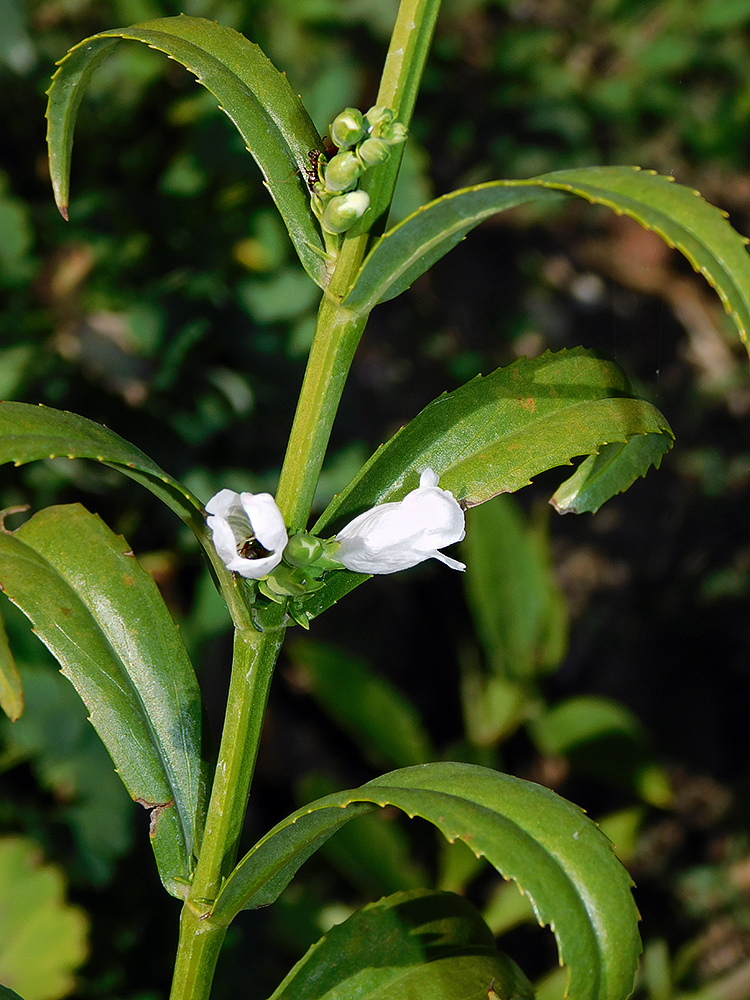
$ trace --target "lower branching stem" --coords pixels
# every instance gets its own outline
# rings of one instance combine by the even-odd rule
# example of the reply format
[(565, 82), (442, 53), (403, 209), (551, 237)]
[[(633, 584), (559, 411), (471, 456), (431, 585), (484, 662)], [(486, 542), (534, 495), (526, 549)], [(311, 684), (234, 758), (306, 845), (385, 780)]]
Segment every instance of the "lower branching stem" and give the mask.
[(181, 913), (178, 949), (170, 996), (171, 1000), (209, 1000), (216, 965), (227, 928), (213, 925), (186, 903)]
[(179, 947), (171, 995), (172, 1000), (208, 1000), (215, 965), (226, 929), (212, 923), (209, 912), (223, 881), (234, 866), (246, 811), (273, 671), (285, 630), (283, 607), (273, 606), (264, 614), (264, 632), (237, 629), (235, 633), (233, 663), (223, 734), (198, 862), (181, 918)]

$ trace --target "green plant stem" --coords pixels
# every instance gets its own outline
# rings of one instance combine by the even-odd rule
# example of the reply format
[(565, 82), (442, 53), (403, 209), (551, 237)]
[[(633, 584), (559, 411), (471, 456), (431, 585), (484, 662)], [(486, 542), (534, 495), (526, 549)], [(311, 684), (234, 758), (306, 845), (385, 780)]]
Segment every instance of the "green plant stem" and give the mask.
[[(399, 121), (408, 127), (411, 122), (440, 7), (441, 0), (401, 0), (387, 55), (376, 101), (377, 105), (391, 108)], [(381, 168), (365, 173), (361, 187), (370, 195), (371, 209), (361, 222), (349, 230), (349, 236), (359, 236), (366, 229), (379, 235), (384, 229), (397, 178), (404, 146), (392, 148), (390, 159)]]
[(227, 929), (207, 922), (187, 901), (181, 912), (178, 948), (170, 996), (171, 1000), (209, 1000), (216, 965)]
[[(172, 1000), (208, 1000), (216, 963), (226, 929), (211, 922), (209, 911), (222, 882), (233, 867), (246, 811), (272, 675), (286, 627), (284, 606), (274, 607), (264, 614), (263, 633), (244, 627), (247, 618), (225, 579), (222, 584), (236, 627), (232, 671), (222, 740), (198, 863), (181, 918), (179, 943), (171, 996)], [(333, 273), (319, 310), (317, 325), (275, 499), (291, 531), (306, 526), (334, 420), (351, 364), (368, 317), (341, 306), (369, 246), (369, 225), (345, 238)], [(439, 0), (401, 0), (377, 102), (393, 108), (404, 125), (409, 123), (439, 7)], [(377, 201), (370, 219), (378, 219), (390, 202), (401, 156), (395, 154), (377, 178)]]
[(215, 964), (226, 929), (211, 923), (208, 913), (223, 880), (233, 867), (246, 811), (273, 671), (285, 630), (283, 607), (273, 606), (264, 614), (264, 632), (237, 629), (235, 633), (233, 663), (222, 739), (198, 862), (181, 918), (180, 938), (171, 996), (173, 1000), (207, 1000)]
[[(367, 174), (363, 186), (371, 196), (371, 210), (345, 237), (331, 281), (320, 307), (313, 343), (277, 491), (276, 500), (290, 529), (297, 530), (306, 526), (334, 420), (353, 357), (369, 316), (356, 314), (340, 304), (350, 288), (370, 243), (370, 227), (375, 223), (381, 226), (395, 187), (401, 152), (399, 147), (384, 166)], [(393, 108), (401, 122), (409, 126), (440, 6), (440, 0), (401, 0), (376, 103)]]
[(366, 237), (353, 240), (345, 240), (329, 287), (321, 303), (314, 337), (276, 495), (276, 501), (290, 530), (298, 530), (306, 526), (334, 420), (356, 348), (367, 321), (367, 316), (358, 316), (340, 305), (340, 299), (347, 290), (364, 254)]

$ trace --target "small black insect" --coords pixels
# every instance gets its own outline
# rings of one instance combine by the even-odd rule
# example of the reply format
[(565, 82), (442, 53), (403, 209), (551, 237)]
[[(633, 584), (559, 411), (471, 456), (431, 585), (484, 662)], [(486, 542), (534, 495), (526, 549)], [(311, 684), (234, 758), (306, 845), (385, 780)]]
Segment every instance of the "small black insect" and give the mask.
[[(310, 168), (305, 168), (305, 174), (307, 182), (311, 192), (314, 191), (314, 185), (321, 179), (321, 170), (325, 163), (325, 159), (324, 155), (320, 149), (315, 148), (308, 151), (308, 160), (310, 164)], [(324, 162), (321, 165), (321, 156)]]
[(316, 183), (323, 180), (322, 172), (327, 160), (337, 153), (337, 148), (328, 136), (324, 136), (321, 141), (321, 147), (316, 147), (310, 150), (307, 155), (310, 167), (304, 170), (308, 186), (312, 192)]
[(267, 549), (252, 535), (238, 547), (238, 553), (242, 558), (253, 559), (261, 559), (271, 555), (271, 551)]

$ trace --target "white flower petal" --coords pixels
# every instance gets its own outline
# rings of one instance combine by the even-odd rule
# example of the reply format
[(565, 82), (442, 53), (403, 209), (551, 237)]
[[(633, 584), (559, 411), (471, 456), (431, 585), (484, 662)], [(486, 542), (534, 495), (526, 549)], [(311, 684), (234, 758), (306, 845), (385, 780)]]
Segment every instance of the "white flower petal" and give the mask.
[[(238, 493), (225, 489), (218, 492), (206, 505), (208, 527), (211, 532), (216, 551), (229, 570), (249, 579), (260, 579), (266, 576), (281, 562), (283, 551), (288, 539), (282, 516), (271, 494)], [(247, 543), (256, 540), (268, 554), (254, 557), (241, 554)], [(247, 552), (252, 552), (252, 546), (247, 546)]]
[(212, 533), (214, 545), (219, 555), (225, 564), (237, 557), (237, 545), (234, 534), (231, 528), (226, 520), (219, 516), (214, 515), (207, 518), (207, 525)]
[(210, 499), (206, 505), (206, 510), (209, 514), (224, 517), (233, 509), (241, 506), (240, 494), (228, 489), (222, 489)]
[[(427, 468), (420, 474), (420, 489), (424, 488), (437, 487), (439, 482), (439, 476), (431, 468)], [(442, 491), (446, 493), (450, 491)]]
[(335, 558), (351, 571), (375, 574), (388, 574), (409, 568), (429, 558), (435, 558), (455, 569), (465, 569), (465, 565), (437, 551), (442, 547), (462, 540), (465, 535), (465, 520), (464, 513), (450, 491), (439, 489), (438, 476), (431, 468), (421, 473), (419, 487), (411, 492), (401, 501), (381, 504), (359, 515), (335, 536), (340, 545)]
[(288, 536), (282, 515), (273, 497), (267, 493), (258, 494), (244, 493), (241, 496), (242, 506), (250, 522), (255, 536), (265, 548), (270, 551), (283, 550), (288, 540)]

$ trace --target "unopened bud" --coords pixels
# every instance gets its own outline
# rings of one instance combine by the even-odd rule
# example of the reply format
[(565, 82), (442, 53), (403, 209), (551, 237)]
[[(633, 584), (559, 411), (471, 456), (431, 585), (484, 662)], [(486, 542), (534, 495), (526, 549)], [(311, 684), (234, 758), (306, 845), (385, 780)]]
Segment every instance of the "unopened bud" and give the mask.
[(356, 144), (365, 135), (365, 127), (364, 116), (357, 108), (347, 108), (334, 118), (329, 128), (329, 133), (332, 141), (339, 149), (346, 149)]
[(382, 106), (374, 106), (368, 110), (365, 116), (366, 121), (370, 134), (375, 137), (379, 137), (382, 129), (391, 123), (395, 117), (392, 109)]
[(323, 542), (316, 537), (305, 532), (301, 532), (291, 537), (284, 550), (283, 557), (286, 562), (296, 567), (308, 567), (317, 560), (323, 552)]
[(349, 229), (368, 209), (370, 202), (369, 196), (365, 191), (357, 190), (339, 196), (333, 197), (326, 207), (321, 220), (322, 225), (329, 233), (340, 234)]
[(338, 192), (343, 192), (354, 186), (365, 168), (355, 153), (350, 151), (345, 151), (334, 156), (325, 168), (325, 186), (329, 191)]
[(389, 145), (396, 145), (402, 143), (406, 140), (408, 133), (407, 127), (400, 122), (395, 121), (383, 127), (381, 131), (380, 138)]
[(368, 167), (373, 167), (383, 163), (390, 157), (390, 149), (388, 143), (379, 138), (369, 138), (360, 144), (357, 150), (357, 154), (364, 164)]

